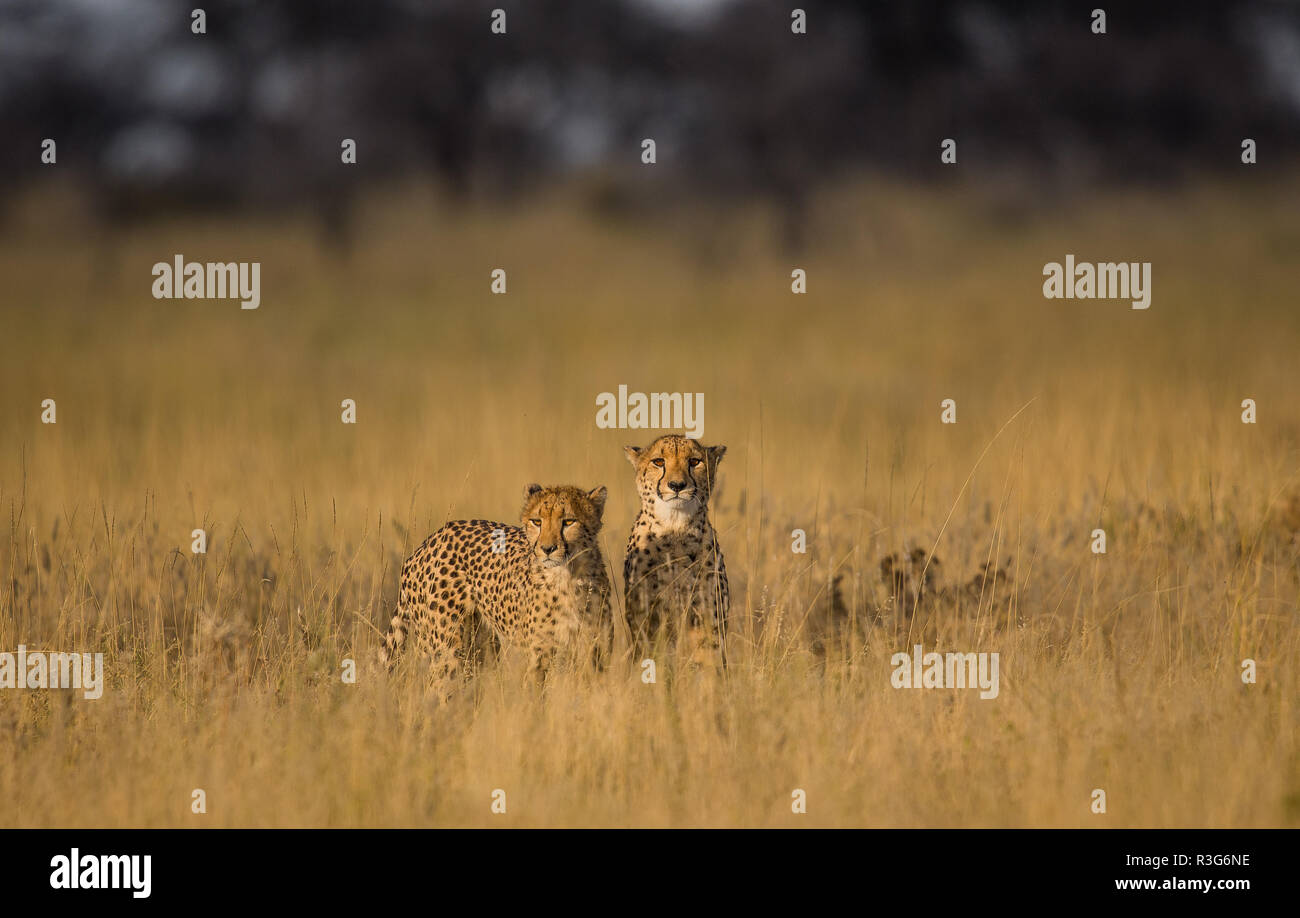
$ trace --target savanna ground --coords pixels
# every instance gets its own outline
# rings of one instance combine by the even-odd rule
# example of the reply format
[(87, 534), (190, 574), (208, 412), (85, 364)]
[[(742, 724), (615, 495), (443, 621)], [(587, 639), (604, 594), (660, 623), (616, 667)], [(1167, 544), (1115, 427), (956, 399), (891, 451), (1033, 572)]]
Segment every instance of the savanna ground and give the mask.
[[(349, 257), (319, 248), (309, 220), (190, 219), (115, 231), (84, 232), (75, 199), (46, 194), (11, 209), (0, 246), (0, 500), (8, 523), (0, 545), (0, 647), (103, 652), (107, 687), (97, 702), (73, 692), (0, 691), (0, 826), (1294, 826), (1300, 823), (1300, 626), (1300, 440), (1297, 186), (1235, 181), (1160, 192), (1111, 192), (1054, 207), (1010, 206), (995, 193), (854, 184), (818, 202), (807, 254), (792, 259), (773, 247), (774, 219), (762, 207), (632, 217), (594, 212), (581, 188), (515, 207), (456, 209), (422, 188), (370, 201)], [(724, 678), (665, 667), (651, 686), (627, 663), (598, 677), (559, 672), (542, 696), (505, 660), (441, 707), (411, 672), (384, 679), (368, 667), (394, 606), (400, 560), (447, 518), (515, 519), (526, 482), (610, 486), (602, 544), (617, 579), (636, 498), (622, 446), (653, 434), (595, 428), (595, 395), (618, 387), (705, 393), (704, 442), (728, 445), (714, 511), (733, 584), (732, 664)], [(262, 308), (244, 313), (234, 301), (154, 301), (149, 267), (178, 253), (196, 259), (262, 262)], [(1042, 298), (1041, 266), (1070, 252), (1082, 261), (1152, 261), (1153, 304)], [(889, 656), (918, 642), (926, 649), (999, 652), (1001, 692), (893, 690)], [(933, 550), (941, 594), (915, 605), (880, 576), (884, 555)], [(508, 268), (508, 295), (489, 294), (491, 268)], [(790, 294), (791, 267), (808, 269), (808, 294)], [(209, 531), (207, 556), (190, 553), (192, 529)], [(57, 425), (40, 424), (41, 399), (57, 399)], [(943, 398), (957, 400), (958, 424), (940, 425)], [(1240, 422), (1242, 398), (1257, 400), (1259, 424)], [(341, 399), (356, 399), (358, 424), (340, 423)], [(356, 685), (340, 681), (345, 657), (362, 664)], [(791, 814), (792, 789), (808, 792), (807, 815)], [(1242, 659), (1258, 661), (1258, 683), (1242, 684)], [(191, 814), (192, 789), (207, 791), (207, 814)], [(1107, 791), (1108, 813), (1090, 812), (1092, 789)], [(807, 530), (807, 554), (791, 552), (792, 529)], [(495, 788), (507, 791), (507, 814), (489, 812)], [(1107, 531), (1107, 554), (1089, 550), (1094, 528)]]

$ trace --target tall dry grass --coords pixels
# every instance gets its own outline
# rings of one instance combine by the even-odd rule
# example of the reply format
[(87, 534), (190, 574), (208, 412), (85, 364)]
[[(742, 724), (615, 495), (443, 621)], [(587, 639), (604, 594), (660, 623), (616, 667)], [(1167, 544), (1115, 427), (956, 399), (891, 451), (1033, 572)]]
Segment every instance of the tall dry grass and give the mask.
[[(0, 250), (0, 502), (9, 521), (0, 543), (0, 647), (103, 652), (108, 686), (98, 702), (68, 693), (0, 690), (0, 826), (692, 825), (987, 826), (1293, 826), (1300, 822), (1300, 746), (1297, 739), (1300, 476), (1296, 288), (1300, 238), (1293, 187), (1218, 187), (1164, 194), (1116, 194), (1054, 210), (1023, 209), (970, 191), (899, 189), (863, 182), (819, 203), (810, 252), (793, 259), (772, 251), (770, 215), (761, 209), (626, 216), (593, 213), (581, 188), (512, 209), (457, 210), (421, 188), (372, 202), (350, 256), (319, 250), (307, 222), (182, 221), (111, 233), (82, 232), (76, 201), (46, 194), (14, 210)], [(616, 572), (636, 498), (621, 446), (652, 434), (595, 428), (595, 395), (618, 387), (705, 393), (705, 442), (727, 444), (715, 514), (732, 579), (734, 630), (727, 676), (663, 670), (653, 686), (626, 664), (598, 677), (560, 672), (540, 696), (506, 659), (440, 708), (411, 673), (342, 684), (341, 660), (368, 661), (393, 608), (400, 559), (444, 520), (469, 515), (513, 521), (527, 481), (611, 487), (602, 545)], [(1155, 297), (1147, 313), (1117, 302), (1042, 299), (1041, 266), (1070, 252), (1082, 260), (1152, 261)], [(173, 256), (262, 262), (263, 305), (151, 299), (150, 265)], [(889, 655), (912, 646), (1001, 653), (1001, 695), (891, 689)], [(950, 598), (914, 610), (880, 578), (880, 558), (917, 547), (933, 553)], [(509, 294), (488, 294), (493, 267), (509, 270)], [(809, 271), (808, 295), (788, 293), (793, 266)], [(938, 423), (942, 398), (957, 399), (958, 424)], [(58, 424), (39, 423), (41, 399), (57, 399)], [(207, 556), (189, 552), (193, 528), (209, 531)], [(357, 399), (358, 424), (340, 424), (341, 399)], [(1258, 402), (1259, 424), (1239, 422), (1245, 397)], [(1093, 528), (1108, 532), (1107, 555), (1088, 550)], [(1108, 813), (1089, 812), (1092, 789), (1108, 791)], [(807, 530), (808, 554), (790, 552), (792, 529)], [(792, 789), (808, 792), (808, 814), (791, 814)], [(1259, 661), (1257, 685), (1238, 678), (1246, 657)], [(208, 813), (190, 813), (192, 789), (207, 791)], [(488, 809), (495, 788), (507, 791), (506, 815)]]

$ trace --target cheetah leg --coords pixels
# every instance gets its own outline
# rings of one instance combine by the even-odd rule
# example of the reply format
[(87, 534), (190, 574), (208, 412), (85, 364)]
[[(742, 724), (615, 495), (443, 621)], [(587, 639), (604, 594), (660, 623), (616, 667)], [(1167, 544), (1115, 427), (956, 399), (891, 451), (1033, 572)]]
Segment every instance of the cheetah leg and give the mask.
[(721, 668), (726, 665), (725, 646), (718, 629), (702, 624), (697, 624), (688, 627), (686, 631), (688, 658), (694, 666), (714, 666)]
[(381, 667), (391, 670), (407, 639), (409, 627), (409, 617), (405, 609), (400, 604), (390, 622), (389, 629), (378, 651), (379, 659)]
[(639, 664), (652, 649), (660, 629), (660, 618), (658, 610), (649, 602), (644, 589), (636, 589), (625, 594), (626, 620), (631, 638), (631, 648), (635, 658), (633, 662)]
[(729, 588), (724, 574), (720, 576), (715, 573), (710, 576), (706, 586), (705, 603), (709, 617), (710, 638), (716, 649), (717, 657), (722, 667), (726, 667), (726, 641), (729, 612)]
[(445, 699), (460, 676), (461, 658), (465, 648), (467, 610), (463, 606), (449, 605), (434, 610), (418, 636), (422, 649), (429, 658), (428, 674), (431, 682)]
[(599, 623), (596, 630), (596, 635), (591, 654), (590, 664), (594, 672), (604, 672), (612, 657), (614, 633), (612, 618), (606, 618)]
[(431, 654), (429, 673), (430, 680), (444, 697), (449, 695), (459, 676), (460, 662), (455, 652), (440, 650)]
[(721, 645), (717, 630), (712, 621), (706, 605), (700, 601), (684, 611), (678, 624), (677, 632), (681, 637), (677, 651), (681, 658), (694, 667), (715, 666), (719, 664)]
[(530, 670), (530, 675), (537, 684), (543, 684), (549, 671), (555, 655), (555, 649), (553, 645), (540, 641), (536, 641), (531, 645), (532, 663)]
[(688, 658), (696, 665), (713, 665), (723, 669), (726, 665), (726, 649), (725, 645), (727, 610), (727, 597), (722, 586), (713, 578), (709, 578), (702, 593), (690, 609), (685, 626)]

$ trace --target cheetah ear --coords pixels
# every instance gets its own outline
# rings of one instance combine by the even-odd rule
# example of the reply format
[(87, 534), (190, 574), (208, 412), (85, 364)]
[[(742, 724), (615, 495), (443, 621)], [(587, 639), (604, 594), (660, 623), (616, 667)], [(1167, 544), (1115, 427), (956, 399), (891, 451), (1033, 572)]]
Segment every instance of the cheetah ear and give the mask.
[(727, 447), (722, 445), (711, 446), (706, 448), (707, 453), (715, 468), (726, 453)]
[(630, 462), (635, 468), (638, 464), (640, 456), (643, 451), (643, 448), (629, 445), (624, 447), (625, 454)]
[(530, 499), (535, 494), (543, 490), (542, 485), (535, 483), (533, 483), (526, 486), (524, 494), (526, 500)]
[(603, 511), (607, 496), (607, 488), (604, 486), (599, 486), (589, 491), (587, 495), (593, 504), (598, 518), (603, 515)]

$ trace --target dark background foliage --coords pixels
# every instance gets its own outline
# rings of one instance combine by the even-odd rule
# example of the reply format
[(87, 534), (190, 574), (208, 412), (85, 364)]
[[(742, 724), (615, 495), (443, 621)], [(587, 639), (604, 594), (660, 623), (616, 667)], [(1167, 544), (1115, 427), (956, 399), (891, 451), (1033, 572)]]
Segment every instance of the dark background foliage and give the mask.
[[(102, 217), (111, 221), (174, 208), (311, 206), (337, 238), (345, 238), (357, 186), (421, 173), (434, 175), (457, 196), (513, 196), (562, 173), (597, 173), (610, 206), (637, 207), (683, 195), (765, 196), (780, 206), (795, 243), (808, 197), (817, 185), (849, 170), (873, 169), (923, 180), (936, 177), (940, 139), (957, 138), (962, 163), (1054, 189), (1094, 187), (1097, 181), (1175, 183), (1194, 171), (1238, 168), (1241, 138), (1254, 137), (1261, 147), (1260, 168), (1276, 167), (1300, 141), (1300, 7), (1293, 3), (954, 2), (943, 0), (867, 4), (845, 0), (619, 0), (583, 4), (560, 0), (323, 0), (208, 4), (206, 36), (190, 33), (191, 2), (168, 0), (6, 0), (0, 11), (0, 195), (32, 180), (42, 137), (58, 140), (61, 174), (81, 177)], [(642, 137), (656, 138), (659, 163), (652, 182), (635, 173)], [(339, 142), (346, 136), (359, 142), (359, 167), (339, 169)], [(796, 4), (807, 13), (808, 34), (792, 35), (789, 16)], [(490, 34), (491, 10), (506, 10), (508, 34)], [(1091, 33), (1092, 7), (1107, 11), (1107, 35)]]

